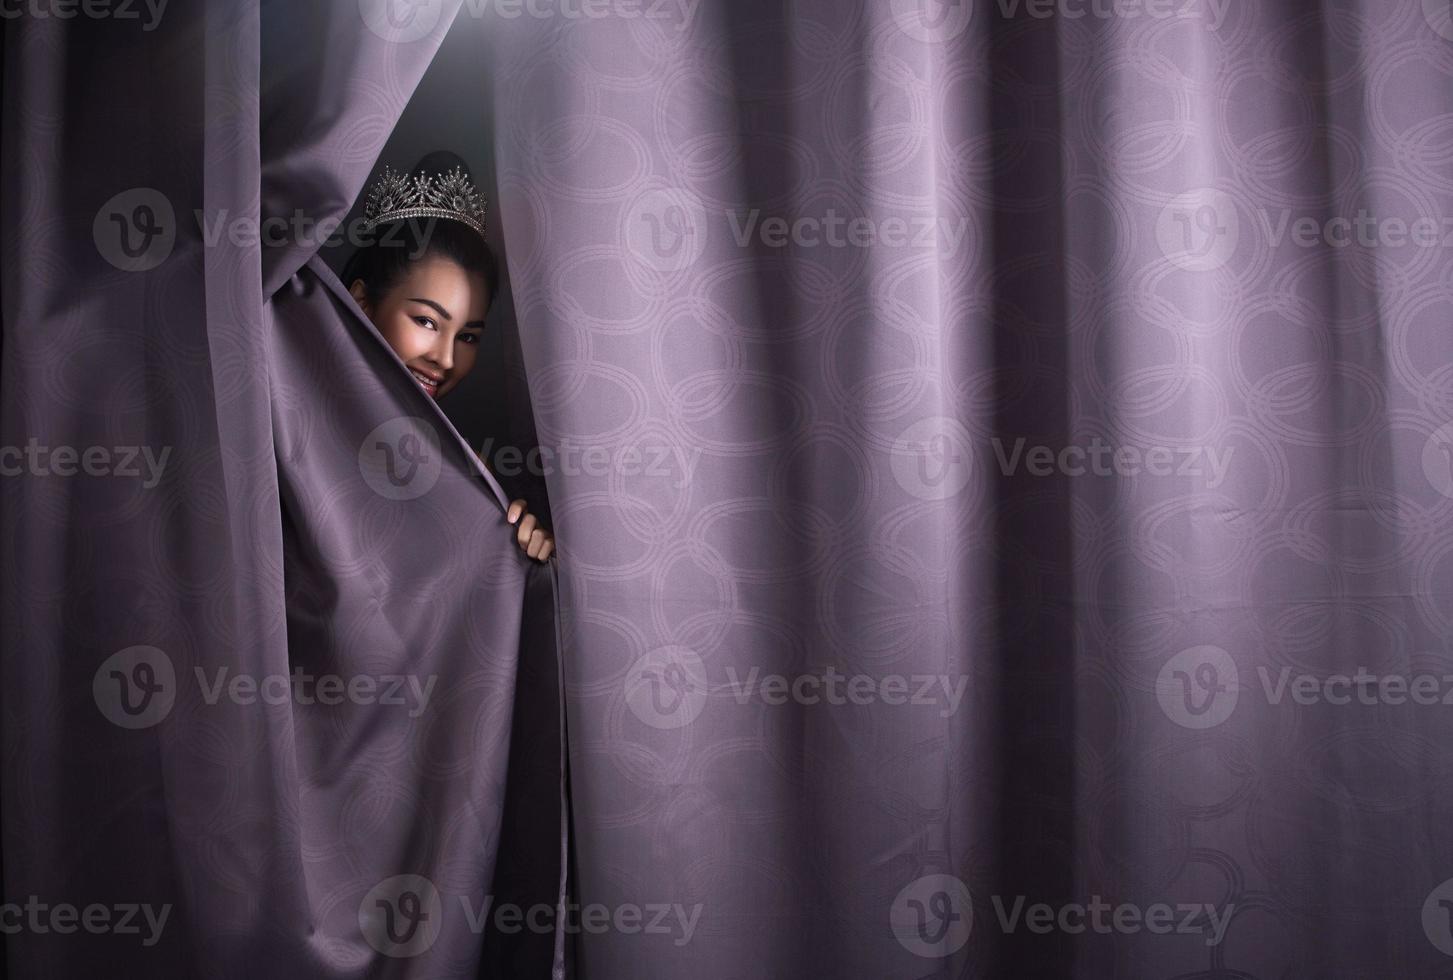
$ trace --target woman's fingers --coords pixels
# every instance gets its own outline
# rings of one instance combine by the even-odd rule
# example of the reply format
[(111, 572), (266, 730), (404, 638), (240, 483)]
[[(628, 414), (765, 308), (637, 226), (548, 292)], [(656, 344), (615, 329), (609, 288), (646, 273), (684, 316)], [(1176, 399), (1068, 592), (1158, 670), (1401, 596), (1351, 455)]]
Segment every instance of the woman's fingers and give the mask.
[(537, 520), (535, 515), (526, 513), (520, 520), (517, 527), (517, 542), (521, 548), (527, 548), (531, 538), (537, 527)]
[(547, 560), (554, 551), (553, 535), (548, 531), (539, 527), (536, 516), (528, 513), (526, 501), (521, 498), (511, 502), (506, 514), (508, 523), (516, 526), (516, 539), (519, 546), (529, 557), (541, 561)]

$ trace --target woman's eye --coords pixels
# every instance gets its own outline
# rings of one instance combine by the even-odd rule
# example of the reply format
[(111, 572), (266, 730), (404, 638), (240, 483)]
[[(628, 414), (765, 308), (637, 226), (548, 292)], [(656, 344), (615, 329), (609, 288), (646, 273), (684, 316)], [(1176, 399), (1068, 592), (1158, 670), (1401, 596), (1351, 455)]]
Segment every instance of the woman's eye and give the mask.
[(436, 323), (430, 318), (422, 316), (417, 316), (414, 318), (416, 323), (428, 329), (434, 330), (437, 329)]
[(462, 342), (469, 344), (478, 344), (480, 339), (479, 334), (462, 333), (458, 335), (458, 339)]

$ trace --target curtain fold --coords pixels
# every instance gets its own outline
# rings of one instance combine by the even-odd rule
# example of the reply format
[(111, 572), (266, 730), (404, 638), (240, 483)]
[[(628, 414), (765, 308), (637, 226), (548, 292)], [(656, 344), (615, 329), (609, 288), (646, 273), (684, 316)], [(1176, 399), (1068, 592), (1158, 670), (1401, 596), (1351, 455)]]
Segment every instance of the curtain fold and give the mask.
[[(3, 21), (0, 169), (0, 922), (7, 976), (283, 977), (1365, 977), (1442, 975), (1453, 952), (1453, 848), (1448, 845), (1453, 526), (1453, 22), (1445, 0), (1115, 2), (921, 0), (607, 4), (201, 0), (170, 6), (158, 24), (28, 15)], [(494, 79), (497, 206), (561, 562), (541, 569), (521, 558), (501, 517), (504, 494), (315, 256), (325, 222), (343, 217), (451, 20), (477, 17)]]
[[(515, 547), (500, 489), (314, 253), (349, 207), (459, 4), (433, 4), (430, 22), (378, 18), (385, 5), (191, 4), (168, 11), (151, 30), (111, 20), (30, 17), (7, 23), (0, 209), (4, 347), (0, 424), (7, 468), (0, 512), (0, 666), (5, 774), (0, 799), (6, 910), (11, 976), (462, 977), (550, 973), (556, 966), (557, 916), (526, 936), (492, 931), (490, 903), (543, 895), (548, 908), (560, 904), (563, 801), (552, 568), (534, 567)], [(499, 850), (527, 868), (497, 881)]]
[(580, 936), (581, 969), (592, 976), (1131, 977), (1435, 976), (1447, 968), (1452, 857), (1444, 840), (1449, 721), (1436, 696), (1399, 698), (1399, 684), (1448, 686), (1452, 483), (1448, 480), (1453, 185), (1453, 32), (1443, 0), (1158, 3), (745, 1), (728, 5), (664, 4), (490, 19), (503, 231), (541, 445), (576, 454), (548, 475), (570, 617), (567, 662), (579, 901), (615, 906), (653, 902), (701, 912), (696, 929)]

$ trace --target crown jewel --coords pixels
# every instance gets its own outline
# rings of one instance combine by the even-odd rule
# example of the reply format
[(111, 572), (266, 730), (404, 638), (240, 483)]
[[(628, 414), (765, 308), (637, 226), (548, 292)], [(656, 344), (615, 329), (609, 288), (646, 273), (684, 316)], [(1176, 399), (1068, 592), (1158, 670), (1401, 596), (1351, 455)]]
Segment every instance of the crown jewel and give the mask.
[(370, 190), (366, 200), (363, 219), (365, 230), (371, 230), (381, 224), (418, 218), (441, 218), (462, 222), (483, 237), (488, 203), (460, 166), (436, 175), (420, 174), (411, 177), (385, 167)]

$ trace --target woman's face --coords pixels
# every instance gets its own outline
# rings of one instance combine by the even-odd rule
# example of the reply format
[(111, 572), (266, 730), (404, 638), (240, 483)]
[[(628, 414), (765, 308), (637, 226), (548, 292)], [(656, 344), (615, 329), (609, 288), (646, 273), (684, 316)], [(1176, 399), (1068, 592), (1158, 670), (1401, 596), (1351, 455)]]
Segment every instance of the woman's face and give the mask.
[(368, 303), (362, 280), (355, 280), (349, 291), (427, 394), (436, 399), (449, 391), (473, 369), (489, 303), (484, 276), (467, 273), (459, 264), (447, 258), (431, 255), (411, 264), (406, 274), (375, 308)]

